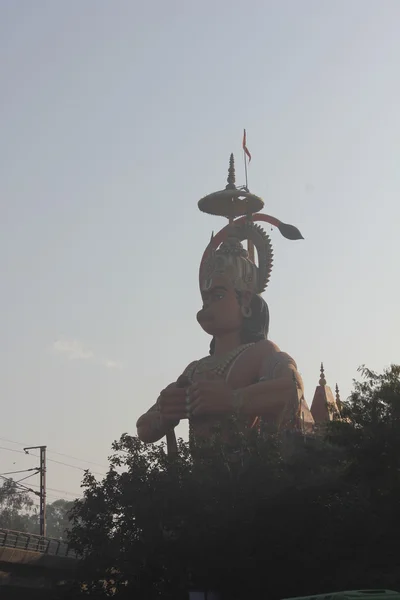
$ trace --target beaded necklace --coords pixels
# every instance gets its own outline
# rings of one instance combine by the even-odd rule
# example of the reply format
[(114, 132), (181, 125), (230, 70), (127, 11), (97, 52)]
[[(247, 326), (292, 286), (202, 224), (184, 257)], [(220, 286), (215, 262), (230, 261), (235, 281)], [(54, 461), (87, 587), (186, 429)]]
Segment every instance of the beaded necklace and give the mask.
[(246, 350), (255, 344), (249, 343), (239, 346), (226, 354), (216, 356), (214, 355), (208, 356), (201, 359), (192, 365), (188, 376), (192, 384), (192, 380), (195, 374), (200, 374), (208, 372), (212, 372), (221, 377), (225, 376), (228, 369), (235, 359)]
[[(197, 374), (212, 372), (221, 377), (225, 377), (226, 374), (229, 368), (237, 357), (250, 347), (254, 345), (254, 343), (248, 343), (238, 347), (226, 354), (219, 356), (211, 355), (201, 359), (192, 365), (190, 369), (186, 375), (189, 379), (190, 383), (193, 383), (193, 377)], [(195, 444), (195, 435), (194, 433), (192, 419), (189, 419), (189, 442), (191, 449)]]

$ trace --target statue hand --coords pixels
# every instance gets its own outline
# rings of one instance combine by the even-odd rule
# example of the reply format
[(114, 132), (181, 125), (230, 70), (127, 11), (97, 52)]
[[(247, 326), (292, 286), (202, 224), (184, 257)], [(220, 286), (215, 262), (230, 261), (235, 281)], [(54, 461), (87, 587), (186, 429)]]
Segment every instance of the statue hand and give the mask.
[(194, 384), (188, 388), (188, 394), (189, 400), (188, 407), (190, 416), (226, 414), (233, 412), (233, 390), (225, 381), (220, 380), (216, 381), (201, 381)]
[(177, 383), (172, 383), (160, 393), (157, 403), (160, 413), (165, 421), (169, 421), (173, 422), (179, 420), (187, 418), (186, 399), (186, 391), (183, 387), (178, 387)]

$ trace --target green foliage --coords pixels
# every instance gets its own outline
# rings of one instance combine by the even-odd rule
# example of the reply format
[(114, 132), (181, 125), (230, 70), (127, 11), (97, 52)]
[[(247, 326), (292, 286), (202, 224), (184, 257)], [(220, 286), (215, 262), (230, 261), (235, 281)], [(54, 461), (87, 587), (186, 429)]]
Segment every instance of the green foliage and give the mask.
[(230, 447), (223, 445), (217, 434), (208, 442), (208, 448), (197, 449), (192, 456), (187, 445), (179, 440), (179, 455), (173, 459), (166, 456), (164, 445), (145, 446), (137, 439), (125, 435), (115, 444), (109, 472), (101, 483), (88, 473), (84, 481), (84, 499), (76, 501), (72, 513), (71, 543), (85, 558), (82, 563), (82, 579), (93, 596), (112, 593), (122, 598), (187, 598), (188, 588), (219, 590), (229, 599), (262, 598), (272, 599), (353, 588), (377, 587), (400, 588), (397, 548), (400, 535), (400, 464), (400, 367), (394, 366), (380, 375), (363, 369), (363, 382), (355, 384), (354, 392), (344, 408), (345, 420), (333, 422), (322, 435), (305, 439), (297, 434), (242, 435), (233, 428)]
[(354, 390), (351, 395), (349, 401), (344, 404), (342, 413), (346, 421), (333, 423), (329, 430), (328, 435), (331, 442), (346, 449), (348, 464), (348, 474), (352, 479), (360, 482), (368, 494), (385, 494), (388, 489), (399, 488), (400, 482), (400, 366), (393, 365), (380, 375), (364, 367), (359, 368), (364, 379), (360, 382), (354, 382)]
[(28, 531), (29, 527), (29, 513), (33, 507), (33, 502), (29, 494), (21, 491), (15, 483), (10, 478), (4, 481), (0, 487), (0, 528), (12, 529), (20, 531)]
[[(40, 522), (39, 513), (33, 502), (31, 494), (21, 490), (15, 482), (11, 479), (6, 479), (0, 487), (0, 527), (6, 529), (37, 534), (40, 532)], [(57, 539), (66, 539), (67, 531), (70, 525), (69, 515), (74, 503), (63, 499), (59, 499), (47, 505), (46, 510), (47, 537), (51, 537)]]
[[(46, 536), (55, 539), (66, 539), (70, 524), (69, 518), (74, 502), (63, 499), (60, 499), (46, 505)], [(39, 514), (36, 510), (29, 518), (28, 529), (31, 533), (39, 534), (40, 530), (40, 521)]]
[(46, 516), (47, 536), (57, 539), (66, 539), (68, 531), (70, 527), (70, 512), (73, 508), (74, 502), (63, 499), (59, 499), (47, 505), (46, 510)]

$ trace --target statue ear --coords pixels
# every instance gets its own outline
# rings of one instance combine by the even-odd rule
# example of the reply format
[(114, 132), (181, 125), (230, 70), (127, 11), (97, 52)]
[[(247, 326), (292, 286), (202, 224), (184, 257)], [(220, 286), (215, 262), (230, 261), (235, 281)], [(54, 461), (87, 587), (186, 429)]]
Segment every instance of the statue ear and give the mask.
[(250, 307), (251, 302), (253, 294), (249, 291), (243, 291), (241, 295), (241, 305), (245, 307)]

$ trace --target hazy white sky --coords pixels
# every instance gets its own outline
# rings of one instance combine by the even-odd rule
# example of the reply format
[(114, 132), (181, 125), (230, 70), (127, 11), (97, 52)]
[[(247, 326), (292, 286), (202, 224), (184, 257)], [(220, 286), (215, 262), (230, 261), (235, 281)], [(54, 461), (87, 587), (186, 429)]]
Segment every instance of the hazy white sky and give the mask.
[[(265, 296), (271, 312), (271, 338), (296, 359), (305, 380), (307, 398), (310, 403), (323, 359), (329, 385), (338, 383), (345, 397), (361, 363), (378, 370), (399, 360), (400, 148), (400, 1), (392, 0), (163, 1), (107, 0), (1, 0), (0, 5), (0, 115), (1, 281), (0, 396), (2, 400), (0, 447), (22, 450), (17, 444), (48, 444), (49, 458), (81, 467), (91, 466), (53, 453), (59, 452), (104, 465), (92, 468), (104, 473), (112, 441), (126, 431), (134, 433), (136, 419), (191, 360), (207, 354), (209, 340), (194, 320), (200, 304), (197, 282), (198, 261), (211, 233), (225, 223), (197, 211), (198, 198), (224, 186), (230, 151), (240, 157), (242, 128), (246, 126), (251, 153), (250, 188), (265, 199), (265, 212), (298, 226), (306, 239), (300, 242), (285, 241), (277, 231), (271, 232), (276, 257), (271, 282)], [(82, 471), (50, 461), (48, 473), (49, 499), (78, 493)], [(35, 466), (35, 459), (0, 448), (0, 473)], [(239, 183), (243, 183), (241, 161), (237, 169)]]

